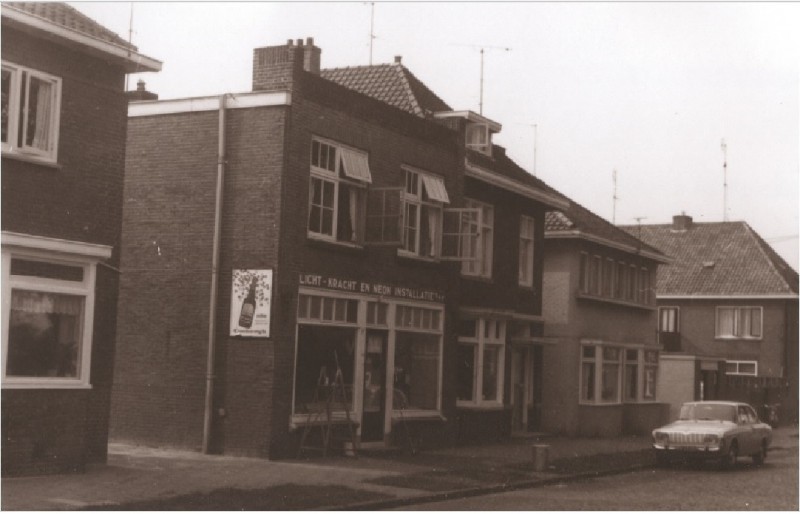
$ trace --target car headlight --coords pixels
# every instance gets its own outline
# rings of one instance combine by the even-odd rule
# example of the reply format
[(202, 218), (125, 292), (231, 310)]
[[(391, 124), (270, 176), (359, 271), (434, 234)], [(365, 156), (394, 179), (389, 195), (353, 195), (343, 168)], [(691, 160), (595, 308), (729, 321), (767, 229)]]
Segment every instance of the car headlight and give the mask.
[(704, 436), (703, 441), (704, 443), (709, 444), (717, 444), (719, 441), (719, 436), (715, 434), (708, 434)]

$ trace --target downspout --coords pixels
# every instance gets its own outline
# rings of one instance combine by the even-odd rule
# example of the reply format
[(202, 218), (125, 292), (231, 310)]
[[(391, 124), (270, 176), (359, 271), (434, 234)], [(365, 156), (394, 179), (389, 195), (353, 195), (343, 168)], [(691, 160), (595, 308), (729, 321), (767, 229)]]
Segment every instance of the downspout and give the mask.
[(213, 410), (213, 398), (215, 378), (215, 344), (218, 289), (218, 271), (220, 256), (221, 220), (225, 166), (225, 148), (226, 136), (225, 127), (227, 94), (222, 94), (219, 99), (219, 113), (217, 175), (212, 253), (211, 281), (209, 307), (208, 344), (204, 420), (202, 446), (203, 453), (208, 454), (210, 445)]

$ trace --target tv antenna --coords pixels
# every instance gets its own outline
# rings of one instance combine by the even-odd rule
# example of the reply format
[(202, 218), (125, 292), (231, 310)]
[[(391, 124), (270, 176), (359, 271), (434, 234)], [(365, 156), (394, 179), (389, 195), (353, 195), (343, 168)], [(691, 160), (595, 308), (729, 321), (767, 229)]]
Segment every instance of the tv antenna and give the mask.
[[(133, 16), (134, 4), (132, 1), (130, 4), (129, 27), (129, 32), (128, 36), (129, 36), (128, 42), (129, 46), (129, 58), (130, 56), (130, 45), (132, 45), (133, 25)], [(125, 90), (128, 91), (130, 73), (126, 73), (125, 80)]]
[(639, 240), (637, 244), (639, 248), (640, 251), (641, 249), (641, 228), (642, 230), (641, 222), (642, 220), (647, 219), (647, 217), (641, 216), (639, 217), (634, 217), (634, 219), (637, 223), (637, 239)]
[(369, 53), (369, 65), (372, 65), (373, 61), (373, 43), (376, 38), (374, 31), (374, 23), (375, 3), (370, 1), (371, 9), (370, 30)]
[(613, 168), (612, 175), (613, 188), (612, 201), (613, 205), (612, 210), (612, 224), (616, 224), (616, 209), (617, 201), (619, 198), (617, 195), (617, 170)]
[(721, 141), (721, 147), (723, 154), (723, 170), (724, 174), (723, 193), (723, 221), (728, 221), (728, 195), (727, 172), (727, 145), (724, 137)]
[(481, 45), (455, 45), (457, 46), (468, 47), (474, 49), (479, 49), (480, 57), (480, 83), (479, 106), (479, 114), (483, 115), (483, 101), (484, 79), (484, 53), (488, 50), (509, 51), (513, 50), (508, 47)]

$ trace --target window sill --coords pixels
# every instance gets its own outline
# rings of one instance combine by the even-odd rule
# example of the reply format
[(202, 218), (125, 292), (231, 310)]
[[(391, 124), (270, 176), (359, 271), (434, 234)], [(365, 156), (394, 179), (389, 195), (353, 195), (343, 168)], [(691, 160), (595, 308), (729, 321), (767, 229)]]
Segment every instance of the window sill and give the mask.
[(518, 284), (519, 289), (528, 292), (535, 292), (535, 289), (533, 285), (530, 285)]
[(470, 275), (462, 273), (459, 275), (462, 279), (488, 284), (494, 284), (493, 278), (484, 276), (474, 275)]
[(490, 403), (479, 404), (471, 402), (457, 402), (457, 409), (463, 410), (491, 412), (500, 411), (504, 410), (505, 406), (501, 403), (494, 402)]
[(64, 383), (66, 382), (50, 383), (41, 381), (19, 382), (14, 381), (12, 382), (2, 382), (2, 390), (19, 389), (57, 389), (80, 390), (88, 390), (92, 389), (92, 384), (76, 383)]
[(60, 170), (62, 167), (57, 161), (47, 158), (10, 151), (2, 151), (2, 158), (6, 158), (34, 164), (53, 169)]
[(760, 342), (764, 339), (760, 337), (738, 337), (734, 336), (732, 337), (720, 336), (716, 336), (714, 340), (721, 342), (736, 342), (740, 341), (751, 342)]
[(406, 421), (431, 421), (446, 422), (447, 418), (438, 411), (408, 410), (393, 410), (392, 415), (392, 423), (394, 424)]
[(401, 259), (420, 263), (429, 264), (438, 264), (442, 261), (435, 257), (427, 257), (418, 255), (404, 250), (398, 249), (397, 252), (397, 256)]
[(626, 300), (604, 297), (581, 292), (577, 292), (575, 296), (579, 299), (599, 302), (645, 310), (650, 311), (654, 311), (658, 308), (655, 305), (643, 304)]
[(619, 407), (623, 405), (623, 402), (619, 401), (618, 402), (610, 403), (599, 403), (583, 402), (579, 402), (579, 406), (594, 407)]
[(363, 246), (353, 243), (341, 241), (336, 241), (320, 237), (309, 233), (307, 236), (307, 240), (310, 244), (321, 248), (336, 249), (358, 253), (363, 252), (364, 248)]

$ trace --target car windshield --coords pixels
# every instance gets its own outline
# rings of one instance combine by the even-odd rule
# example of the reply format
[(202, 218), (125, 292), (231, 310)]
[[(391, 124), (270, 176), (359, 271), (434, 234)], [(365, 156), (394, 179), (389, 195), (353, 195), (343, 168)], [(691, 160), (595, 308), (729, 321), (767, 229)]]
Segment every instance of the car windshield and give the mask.
[(736, 422), (736, 411), (735, 407), (731, 405), (715, 404), (688, 404), (681, 407), (679, 420), (710, 420), (727, 421)]

